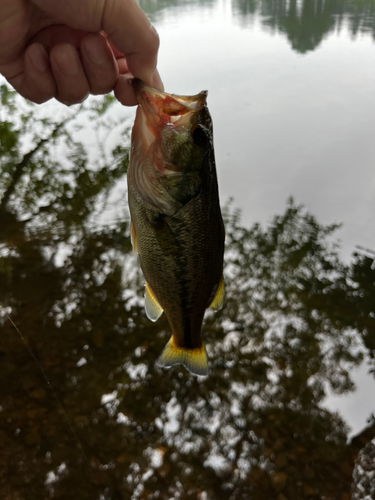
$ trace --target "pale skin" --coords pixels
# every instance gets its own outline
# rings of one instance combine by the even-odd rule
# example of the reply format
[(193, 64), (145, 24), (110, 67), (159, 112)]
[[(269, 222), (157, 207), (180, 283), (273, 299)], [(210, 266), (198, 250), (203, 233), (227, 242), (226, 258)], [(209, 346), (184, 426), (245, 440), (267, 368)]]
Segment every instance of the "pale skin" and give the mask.
[(132, 77), (137, 77), (150, 86), (163, 90), (163, 86), (156, 68), (159, 39), (157, 33), (135, 0), (0, 0), (0, 72), (20, 95), (39, 104), (54, 98), (67, 105), (80, 103), (90, 94), (105, 94), (113, 90), (117, 98), (122, 104), (131, 106), (138, 103), (131, 83)]

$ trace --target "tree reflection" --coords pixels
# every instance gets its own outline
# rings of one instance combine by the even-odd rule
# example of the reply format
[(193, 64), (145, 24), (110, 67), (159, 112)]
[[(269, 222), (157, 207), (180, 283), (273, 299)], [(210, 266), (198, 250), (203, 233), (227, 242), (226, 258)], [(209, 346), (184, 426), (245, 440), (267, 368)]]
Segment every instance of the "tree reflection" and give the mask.
[[(114, 127), (108, 120), (109, 101), (95, 101), (96, 110), (87, 105), (74, 117), (62, 117), (62, 122), (40, 121), (38, 112), (17, 105), (16, 96), (2, 86), (3, 126), (0, 132), (1, 203), (0, 224), (0, 294), (2, 333), (0, 340), (0, 489), (5, 499), (75, 498), (128, 499), (253, 499), (350, 498), (354, 461), (360, 449), (375, 436), (373, 423), (348, 445), (348, 429), (340, 417), (324, 408), (323, 400), (328, 390), (342, 394), (354, 388), (349, 372), (365, 355), (374, 360), (375, 317), (374, 310), (375, 289), (374, 256), (369, 252), (356, 253), (350, 266), (340, 260), (334, 241), (335, 225), (325, 226), (290, 199), (284, 214), (275, 217), (268, 227), (243, 228), (239, 213), (229, 203), (224, 210), (227, 234), (225, 307), (219, 312), (207, 314), (204, 331), (211, 368), (210, 376), (200, 381), (179, 367), (166, 371), (153, 365), (170, 335), (164, 316), (155, 324), (147, 320), (142, 307), (143, 282), (133, 264), (124, 199), (110, 224), (96, 223), (114, 190), (122, 183), (127, 166), (128, 133), (120, 130), (116, 144), (108, 149), (104, 140), (101, 160), (93, 165), (84, 144), (77, 139), (76, 125), (86, 113), (99, 131)], [(8, 318), (8, 313), (35, 354), (63, 408), (65, 416)], [(358, 483), (367, 481), (357, 472)], [(367, 460), (364, 447), (360, 460)]]
[(300, 2), (295, 0), (287, 1), (259, 0), (233, 0), (233, 10), (243, 24), (247, 25), (255, 14), (259, 14), (263, 25), (274, 31), (286, 34), (293, 50), (302, 53), (315, 50), (326, 36), (330, 33), (341, 29), (343, 25), (347, 25), (352, 35), (370, 33), (375, 40), (375, 2), (371, 0), (358, 1), (354, 0), (304, 0)]
[(162, 17), (163, 13), (167, 10), (171, 13), (175, 10), (180, 10), (189, 9), (193, 5), (210, 9), (214, 8), (215, 2), (212, 0), (159, 0), (156, 2), (152, 0), (140, 0), (139, 4), (142, 9), (147, 15), (149, 19), (153, 22), (157, 22)]
[[(258, 14), (262, 25), (274, 32), (285, 34), (294, 50), (300, 53), (304, 53), (315, 50), (326, 37), (331, 33), (340, 31), (346, 25), (353, 36), (360, 34), (371, 34), (375, 40), (375, 0), (304, 0), (300, 1), (294, 0), (233, 0), (232, 9), (235, 17), (245, 27), (251, 25)], [(140, 6), (145, 11), (152, 21), (158, 21), (167, 9), (170, 14), (175, 9), (182, 10), (192, 5), (197, 5), (201, 8), (213, 8), (216, 3), (210, 0), (160, 0), (156, 2), (148, 0), (140, 0)]]

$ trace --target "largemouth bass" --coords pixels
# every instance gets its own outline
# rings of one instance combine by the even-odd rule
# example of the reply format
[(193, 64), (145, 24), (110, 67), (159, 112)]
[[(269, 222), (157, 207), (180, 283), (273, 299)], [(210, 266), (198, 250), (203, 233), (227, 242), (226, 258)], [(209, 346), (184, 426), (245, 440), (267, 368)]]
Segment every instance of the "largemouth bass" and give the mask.
[(172, 330), (172, 335), (156, 364), (166, 367), (181, 364), (195, 375), (208, 375), (206, 352), (201, 335), (204, 312), (209, 307), (216, 309), (221, 307), (224, 295), (223, 268), (224, 240), (224, 227), (220, 210), (213, 144), (212, 121), (206, 103), (207, 92), (202, 92), (194, 96), (180, 96), (161, 92), (146, 86), (138, 80), (134, 80), (134, 86), (139, 103), (133, 128), (128, 179), (128, 197), (131, 216), (131, 235), (134, 252), (138, 257), (146, 281), (145, 290), (145, 307), (147, 316), (155, 322), (164, 310)]

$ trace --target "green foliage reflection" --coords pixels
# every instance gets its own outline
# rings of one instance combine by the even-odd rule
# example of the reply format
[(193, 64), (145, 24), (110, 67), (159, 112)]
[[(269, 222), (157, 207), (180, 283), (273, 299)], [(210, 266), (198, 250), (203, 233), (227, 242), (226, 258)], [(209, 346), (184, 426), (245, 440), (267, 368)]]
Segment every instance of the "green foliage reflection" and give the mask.
[[(239, 213), (229, 203), (224, 210), (227, 234), (225, 307), (216, 314), (208, 313), (204, 328), (212, 374), (201, 381), (180, 368), (164, 371), (153, 366), (169, 336), (169, 327), (163, 316), (155, 325), (146, 319), (142, 305), (143, 282), (135, 266), (130, 246), (125, 196), (117, 206), (110, 223), (99, 223), (112, 193), (123, 184), (128, 162), (128, 133), (120, 128), (114, 144), (107, 146), (106, 131), (114, 129), (109, 101), (90, 103), (58, 121), (40, 117), (34, 107), (16, 104), (16, 96), (2, 87), (4, 124), (0, 162), (1, 195), (0, 230), (0, 297), (2, 334), (0, 340), (0, 490), (4, 498), (123, 499), (253, 499), (350, 498), (354, 461), (360, 449), (374, 437), (374, 422), (351, 443), (347, 443), (348, 429), (341, 418), (325, 409), (323, 400), (328, 390), (341, 394), (353, 389), (349, 371), (366, 356), (374, 362), (375, 315), (374, 255), (357, 252), (350, 266), (341, 261), (334, 242), (336, 225), (324, 226), (302, 207), (289, 200), (284, 214), (275, 217), (265, 229), (258, 224), (249, 229), (242, 225)], [(85, 459), (31, 358), (6, 315), (10, 314), (45, 371), (84, 453)], [(78, 133), (88, 122), (87, 115), (94, 130), (103, 133), (95, 163)]]
[[(251, 26), (257, 16), (263, 27), (272, 31), (284, 34), (287, 38), (293, 50), (303, 54), (315, 50), (330, 33), (339, 32), (343, 27), (347, 27), (353, 38), (359, 34), (370, 34), (375, 40), (375, 0), (304, 0), (300, 1), (294, 0), (232, 0), (231, 5), (234, 16), (243, 27)], [(140, 5), (154, 23), (160, 20), (165, 10), (172, 16), (175, 12), (184, 13), (190, 6), (195, 6), (201, 9), (207, 9), (214, 8), (216, 3), (210, 0), (160, 0), (156, 2), (148, 0), (140, 0)]]
[(285, 34), (294, 50), (301, 53), (305, 53), (316, 49), (329, 33), (341, 30), (343, 26), (347, 26), (352, 35), (369, 33), (375, 39), (375, 0), (325, 0), (324, 2), (319, 0), (285, 1), (259, 0), (234, 0), (233, 6), (234, 12), (238, 17), (243, 25), (248, 24), (254, 15), (259, 14), (263, 25), (273, 31)]

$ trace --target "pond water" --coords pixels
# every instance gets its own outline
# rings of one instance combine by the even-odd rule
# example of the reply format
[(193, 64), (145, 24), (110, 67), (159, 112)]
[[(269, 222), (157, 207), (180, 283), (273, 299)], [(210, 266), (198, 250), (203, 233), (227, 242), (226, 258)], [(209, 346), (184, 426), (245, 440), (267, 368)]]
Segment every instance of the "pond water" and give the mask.
[[(125, 499), (254, 500), (375, 499), (375, 383), (375, 234), (373, 216), (375, 209), (375, 42), (375, 2), (371, 0), (281, 1), (261, 0), (175, 1), (157, 0), (139, 2), (161, 35), (159, 70), (168, 93), (193, 94), (207, 88), (209, 108), (213, 118), (216, 161), (227, 236), (225, 305), (220, 312), (207, 314), (204, 330), (211, 371), (207, 379), (195, 379), (180, 366), (164, 372), (153, 365), (170, 335), (165, 317), (152, 324), (143, 311), (143, 281), (131, 252), (126, 194), (129, 128), (135, 114), (110, 100), (95, 98), (70, 111), (55, 103), (34, 108), (2, 87), (0, 119), (0, 498), (5, 500), (64, 499)], [(26, 162), (23, 155), (34, 150)]]
[(265, 221), (282, 208), (290, 195), (304, 204), (324, 222), (341, 222), (345, 225), (340, 233), (344, 255), (349, 256), (356, 244), (374, 248), (373, 215), (375, 211), (375, 187), (373, 169), (375, 154), (374, 127), (375, 123), (374, 6), (372, 2), (315, 2), (219, 1), (215, 2), (176, 2), (158, 9), (158, 3), (141, 3), (146, 12), (150, 12), (161, 37), (160, 69), (167, 90), (176, 93), (194, 93), (204, 88), (209, 90), (209, 106), (214, 119), (216, 148), (222, 199), (233, 196), (242, 210), (246, 221)]

